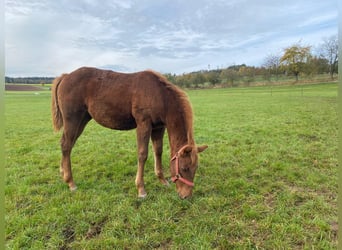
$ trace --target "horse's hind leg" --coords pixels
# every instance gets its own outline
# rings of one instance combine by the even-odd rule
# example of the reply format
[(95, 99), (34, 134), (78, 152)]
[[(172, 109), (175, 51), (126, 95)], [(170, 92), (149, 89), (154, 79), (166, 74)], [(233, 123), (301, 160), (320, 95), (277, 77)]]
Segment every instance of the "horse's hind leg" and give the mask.
[(81, 115), (77, 114), (68, 119), (64, 119), (64, 125), (63, 134), (61, 140), (62, 159), (61, 162), (60, 171), (64, 181), (67, 183), (71, 191), (76, 190), (76, 186), (73, 180), (72, 172), (71, 167), (71, 161), (70, 157), (72, 149), (77, 139), (83, 131), (86, 125), (91, 119), (90, 115), (87, 113), (82, 113)]
[(169, 185), (168, 181), (165, 178), (163, 173), (162, 164), (163, 141), (164, 131), (165, 133), (165, 128), (160, 128), (152, 130), (151, 138), (153, 146), (154, 152), (154, 158), (155, 164), (154, 168), (156, 176), (158, 177), (161, 183), (165, 185)]

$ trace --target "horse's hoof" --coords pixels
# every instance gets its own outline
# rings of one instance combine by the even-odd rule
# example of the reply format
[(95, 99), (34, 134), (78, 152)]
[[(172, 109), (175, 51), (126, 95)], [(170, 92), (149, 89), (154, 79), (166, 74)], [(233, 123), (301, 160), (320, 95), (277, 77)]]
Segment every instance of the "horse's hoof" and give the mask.
[(70, 191), (73, 192), (75, 192), (77, 190), (77, 186), (72, 186), (71, 188), (70, 186)]
[(165, 179), (160, 179), (160, 182), (165, 186), (169, 186), (170, 185), (168, 181)]
[(144, 194), (139, 194), (138, 197), (139, 198), (143, 199), (146, 198), (147, 194), (148, 193), (142, 193)]

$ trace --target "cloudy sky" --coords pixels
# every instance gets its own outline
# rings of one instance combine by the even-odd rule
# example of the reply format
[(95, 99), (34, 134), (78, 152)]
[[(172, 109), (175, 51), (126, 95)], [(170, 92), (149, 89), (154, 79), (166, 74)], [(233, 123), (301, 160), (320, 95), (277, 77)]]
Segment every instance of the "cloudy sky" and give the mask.
[(165, 73), (174, 73), (178, 74), (205, 69), (221, 68), (236, 64), (260, 66), (267, 55), (280, 53), (284, 48), (300, 41), (304, 45), (318, 46), (324, 38), (337, 34), (338, 30), (338, 0), (226, 0), (79, 0), (75, 1), (65, 0), (5, 0), (5, 59), (7, 76), (56, 76), (85, 65), (125, 72), (130, 72), (151, 69)]

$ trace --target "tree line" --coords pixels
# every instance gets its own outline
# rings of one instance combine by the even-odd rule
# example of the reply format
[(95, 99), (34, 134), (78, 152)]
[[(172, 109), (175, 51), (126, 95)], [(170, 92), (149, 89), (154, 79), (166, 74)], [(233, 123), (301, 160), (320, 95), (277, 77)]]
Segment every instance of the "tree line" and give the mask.
[[(226, 68), (202, 70), (194, 72), (178, 75), (169, 73), (165, 75), (171, 82), (181, 87), (189, 88), (208, 87), (213, 87), (218, 85), (228, 87), (245, 86), (249, 86), (254, 82), (258, 82), (269, 83), (281, 81), (287, 81), (291, 80), (295, 83), (299, 81), (300, 77), (310, 78), (319, 75), (327, 74), (333, 80), (335, 75), (338, 74), (338, 41), (337, 34), (328, 38), (323, 39), (323, 41), (313, 54), (312, 45), (303, 45), (299, 42), (283, 49), (282, 53), (276, 54), (270, 54), (265, 57), (263, 63), (260, 67), (248, 66), (245, 64), (237, 65), (233, 65)], [(54, 77), (5, 77), (5, 83), (40, 84), (51, 83)]]
[(43, 84), (51, 83), (52, 82), (54, 78), (52, 77), (7, 77), (6, 75), (5, 79), (5, 83), (14, 84), (40, 84), (45, 85)]
[(276, 54), (271, 54), (266, 56), (261, 67), (248, 66), (245, 64), (237, 65), (233, 65), (226, 68), (211, 70), (203, 70), (189, 73), (185, 73), (181, 75), (171, 74), (166, 74), (166, 77), (172, 82), (182, 87), (207, 87), (219, 85), (228, 87), (245, 86), (249, 86), (254, 82), (259, 82), (268, 83), (282, 81), (291, 81), (294, 83), (298, 82), (301, 76), (309, 79), (315, 76), (324, 74), (329, 75), (332, 81), (337, 73), (338, 75), (338, 41), (337, 34), (328, 38), (323, 39), (322, 43), (317, 49), (315, 54), (311, 45), (303, 45), (299, 42), (283, 49), (282, 53)]

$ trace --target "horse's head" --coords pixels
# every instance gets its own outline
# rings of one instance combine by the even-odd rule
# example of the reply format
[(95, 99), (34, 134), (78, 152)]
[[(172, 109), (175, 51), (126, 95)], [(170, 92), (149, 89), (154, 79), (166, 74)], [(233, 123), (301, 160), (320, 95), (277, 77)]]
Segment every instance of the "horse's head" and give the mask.
[(171, 170), (172, 180), (176, 185), (177, 191), (180, 197), (180, 198), (184, 199), (190, 197), (191, 197), (192, 193), (194, 176), (198, 166), (198, 153), (204, 151), (208, 146), (205, 145), (203, 146), (185, 145), (172, 157), (171, 162)]

